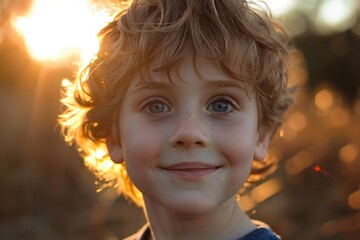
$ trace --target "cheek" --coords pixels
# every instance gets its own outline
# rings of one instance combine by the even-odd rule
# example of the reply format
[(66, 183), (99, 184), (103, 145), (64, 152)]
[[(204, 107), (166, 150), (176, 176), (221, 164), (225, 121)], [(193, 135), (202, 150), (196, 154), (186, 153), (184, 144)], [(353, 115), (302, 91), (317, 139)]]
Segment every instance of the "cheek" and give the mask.
[(156, 137), (153, 132), (141, 127), (128, 127), (124, 129), (121, 135), (123, 151), (124, 151), (124, 156), (126, 160), (136, 161), (141, 162), (146, 161), (154, 155), (157, 150), (157, 146)]
[(254, 152), (255, 147), (256, 143), (257, 134), (256, 127), (254, 124), (249, 123), (231, 127), (233, 128), (223, 129), (224, 135), (223, 133), (224, 138), (218, 138), (218, 144), (219, 148), (222, 153), (228, 160), (230, 165), (241, 168), (245, 168), (250, 167), (253, 160)]
[(145, 171), (155, 164), (155, 160), (159, 156), (162, 144), (162, 139), (160, 133), (156, 128), (152, 128), (136, 119), (129, 118), (127, 121), (124, 121), (120, 128), (121, 130), (120, 137), (121, 135), (121, 143), (123, 151), (125, 161), (128, 171), (132, 171), (136, 172)]
[(151, 172), (149, 171), (154, 164), (154, 160), (158, 154), (156, 143), (153, 139), (154, 137), (153, 133), (146, 129), (141, 127), (135, 127), (127, 125), (123, 130), (121, 134), (122, 146), (126, 168), (128, 174), (131, 180), (135, 185), (139, 189), (143, 189), (147, 187), (147, 183), (149, 182), (148, 177)]
[(231, 191), (237, 192), (241, 189), (248, 178), (251, 171), (254, 153), (254, 146), (255, 142), (254, 137), (252, 132), (248, 130), (233, 130), (229, 135), (228, 141), (222, 141), (220, 149), (222, 150), (222, 154), (225, 158), (229, 167), (229, 186), (231, 186)]

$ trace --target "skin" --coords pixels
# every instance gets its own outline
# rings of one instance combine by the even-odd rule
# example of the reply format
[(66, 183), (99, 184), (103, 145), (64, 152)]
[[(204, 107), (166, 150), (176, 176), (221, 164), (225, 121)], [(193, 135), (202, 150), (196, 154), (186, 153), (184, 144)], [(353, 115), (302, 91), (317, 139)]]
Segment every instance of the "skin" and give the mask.
[(119, 119), (120, 138), (121, 144), (116, 144), (112, 141), (107, 142), (109, 153), (112, 159), (117, 162), (125, 161), (128, 174), (137, 188), (143, 193), (146, 211), (154, 239), (237, 239), (255, 229), (254, 225), (237, 203), (236, 196), (249, 175), (253, 159), (264, 159), (272, 132), (262, 130), (258, 123), (257, 108), (255, 94), (250, 87), (225, 75), (214, 63), (201, 58), (197, 60), (195, 70), (193, 59), (189, 57), (182, 62), (179, 67), (170, 71), (171, 82), (165, 72), (150, 72), (150, 78), (140, 82), (140, 75), (135, 76), (128, 89), (121, 107)]

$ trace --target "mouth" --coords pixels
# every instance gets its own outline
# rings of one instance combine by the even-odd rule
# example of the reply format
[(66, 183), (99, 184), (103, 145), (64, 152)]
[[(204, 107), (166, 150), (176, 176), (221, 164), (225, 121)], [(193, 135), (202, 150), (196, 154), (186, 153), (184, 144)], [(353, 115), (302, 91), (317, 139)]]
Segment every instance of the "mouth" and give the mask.
[(167, 173), (178, 178), (180, 178), (186, 180), (199, 180), (206, 176), (211, 174), (220, 168), (221, 168), (221, 166), (201, 163), (178, 163), (180, 164), (176, 164), (160, 168), (163, 170)]
[(186, 162), (182, 162), (184, 163), (180, 163), (167, 166), (166, 167), (162, 167), (162, 169), (169, 170), (180, 170), (189, 171), (194, 170), (211, 169), (218, 168), (221, 166), (204, 163), (192, 162), (188, 163)]

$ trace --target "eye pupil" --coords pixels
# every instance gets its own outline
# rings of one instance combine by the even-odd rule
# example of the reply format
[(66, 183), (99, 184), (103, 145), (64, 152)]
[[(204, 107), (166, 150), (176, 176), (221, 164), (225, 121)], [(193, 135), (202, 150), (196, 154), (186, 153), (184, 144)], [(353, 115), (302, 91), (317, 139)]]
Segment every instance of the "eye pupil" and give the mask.
[(165, 105), (163, 103), (159, 102), (154, 102), (156, 103), (151, 103), (149, 106), (149, 111), (152, 113), (160, 113), (164, 111), (165, 107)]
[(213, 109), (215, 111), (221, 112), (225, 112), (227, 111), (229, 106), (228, 107), (228, 103), (224, 102), (216, 102), (215, 104), (214, 102)]

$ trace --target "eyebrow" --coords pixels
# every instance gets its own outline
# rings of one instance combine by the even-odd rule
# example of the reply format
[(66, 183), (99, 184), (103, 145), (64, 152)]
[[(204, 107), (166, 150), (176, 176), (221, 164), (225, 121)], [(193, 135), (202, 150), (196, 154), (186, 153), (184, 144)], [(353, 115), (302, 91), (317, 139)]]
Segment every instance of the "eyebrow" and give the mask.
[(159, 82), (145, 82), (143, 81), (137, 84), (136, 85), (135, 89), (133, 89), (130, 93), (130, 94), (133, 93), (144, 90), (153, 89), (169, 89), (171, 88), (171, 84), (167, 83)]
[[(176, 85), (169, 81), (168, 83), (160, 82), (146, 82), (142, 81), (136, 85), (135, 89), (130, 92), (131, 93), (135, 93), (144, 90), (154, 89), (157, 90), (162, 89), (167, 90), (172, 88)], [(246, 89), (245, 88), (241, 81), (231, 80), (222, 80), (208, 81), (204, 80), (205, 85), (211, 86), (211, 88), (221, 88), (232, 87), (239, 88), (242, 90)]]
[(216, 81), (206, 82), (210, 85), (213, 85), (215, 87), (234, 87), (244, 89), (244, 83), (240, 81), (234, 80), (220, 80)]

